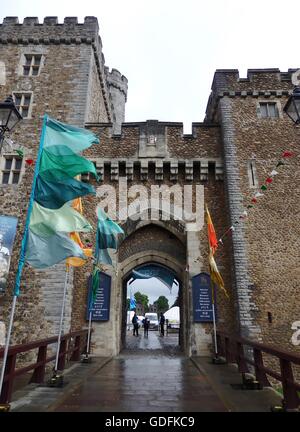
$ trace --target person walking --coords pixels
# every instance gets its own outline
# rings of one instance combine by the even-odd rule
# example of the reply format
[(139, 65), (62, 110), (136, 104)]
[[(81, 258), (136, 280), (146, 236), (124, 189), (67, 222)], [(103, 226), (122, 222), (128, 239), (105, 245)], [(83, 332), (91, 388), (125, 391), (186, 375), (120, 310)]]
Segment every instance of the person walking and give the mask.
[(148, 337), (148, 333), (150, 322), (147, 317), (144, 320), (144, 324), (143, 322), (144, 328), (144, 337)]
[(138, 336), (138, 329), (139, 327), (138, 322), (138, 318), (136, 313), (135, 311), (133, 318), (132, 317), (133, 329), (133, 336)]
[(163, 336), (164, 336), (164, 330), (165, 318), (162, 312), (160, 314), (160, 322), (159, 320), (160, 326), (160, 335)]

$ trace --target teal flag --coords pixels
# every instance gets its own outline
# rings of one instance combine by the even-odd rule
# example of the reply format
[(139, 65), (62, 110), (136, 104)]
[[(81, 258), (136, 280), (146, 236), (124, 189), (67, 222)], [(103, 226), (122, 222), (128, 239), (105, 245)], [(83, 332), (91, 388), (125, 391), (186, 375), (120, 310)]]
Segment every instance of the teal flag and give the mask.
[(57, 209), (63, 206), (67, 202), (72, 200), (76, 198), (84, 196), (88, 194), (95, 194), (95, 189), (90, 184), (82, 182), (70, 177), (67, 177), (63, 179), (57, 179), (55, 182), (55, 176), (51, 174), (53, 172), (49, 171), (48, 174), (48, 178), (52, 177), (53, 181), (47, 180), (39, 175), (37, 181), (35, 192), (35, 201), (44, 207), (51, 209)]
[(94, 143), (99, 143), (99, 140), (95, 134), (85, 129), (65, 124), (49, 117), (47, 120), (44, 148), (47, 149), (54, 146), (65, 146), (70, 148), (74, 153), (78, 153), (89, 147)]
[(156, 278), (160, 280), (162, 282), (170, 289), (171, 289), (174, 282), (177, 284), (177, 282), (175, 279), (175, 274), (169, 270), (163, 267), (156, 265), (155, 265), (150, 264), (145, 266), (141, 267), (137, 270), (133, 270), (132, 272), (132, 276), (133, 280), (129, 282), (131, 284), (134, 280), (138, 279), (143, 279)]
[(82, 249), (64, 233), (55, 233), (45, 238), (38, 236), (29, 229), (27, 243), (27, 250), (25, 256), (25, 261), (33, 267), (36, 268), (41, 269), (49, 267), (62, 261), (69, 257), (78, 257), (84, 259), (86, 259)]
[(95, 165), (90, 161), (81, 156), (74, 153), (70, 153), (66, 155), (60, 155), (52, 154), (51, 151), (44, 150), (41, 159), (40, 169), (40, 173), (42, 176), (44, 172), (50, 170), (60, 173), (62, 172), (66, 174), (70, 177), (74, 177), (80, 174), (88, 172), (93, 173), (96, 179), (99, 178), (96, 171)]
[(81, 247), (66, 234), (70, 232), (90, 232), (93, 228), (82, 215), (70, 206), (70, 202), (74, 199), (89, 193), (95, 193), (94, 188), (73, 178), (79, 174), (89, 172), (93, 173), (98, 180), (95, 164), (79, 155), (79, 152), (100, 141), (91, 131), (64, 124), (45, 115), (40, 146), (35, 168), (34, 179), (27, 216), (24, 236), (22, 242), (21, 254), (16, 281), (15, 292), (18, 296), (22, 269), (25, 261), (35, 268), (47, 268), (70, 257), (86, 258)]
[(112, 265), (112, 261), (108, 252), (108, 249), (112, 249), (117, 250), (119, 243), (120, 239), (124, 237), (124, 232), (122, 228), (118, 224), (111, 220), (105, 212), (99, 207), (97, 212), (98, 216), (97, 232), (96, 245), (96, 249), (95, 253), (97, 262)]
[(86, 219), (78, 212), (71, 207), (69, 203), (64, 204), (61, 208), (55, 210), (46, 208), (43, 207), (36, 202), (34, 202), (29, 226), (32, 232), (36, 234), (44, 237), (55, 232), (88, 232), (92, 231), (92, 227)]

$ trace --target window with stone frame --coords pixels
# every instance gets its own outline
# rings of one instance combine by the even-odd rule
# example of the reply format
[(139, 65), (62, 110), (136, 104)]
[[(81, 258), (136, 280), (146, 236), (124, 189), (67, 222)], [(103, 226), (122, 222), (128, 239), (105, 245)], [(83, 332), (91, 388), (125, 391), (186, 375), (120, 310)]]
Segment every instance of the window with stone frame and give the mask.
[(36, 76), (39, 74), (41, 65), (42, 55), (40, 54), (26, 54), (24, 55), (23, 74), (25, 76)]
[(27, 92), (21, 93), (13, 92), (13, 94), (14, 102), (16, 106), (23, 118), (23, 119), (26, 118), (30, 117), (31, 108), (32, 94)]
[(2, 185), (9, 184), (19, 184), (21, 179), (21, 173), (22, 169), (23, 159), (16, 155), (4, 155), (1, 159), (1, 165), (0, 180)]
[(260, 117), (263, 118), (277, 118), (279, 117), (279, 113), (278, 106), (276, 102), (260, 102), (259, 105), (259, 109)]

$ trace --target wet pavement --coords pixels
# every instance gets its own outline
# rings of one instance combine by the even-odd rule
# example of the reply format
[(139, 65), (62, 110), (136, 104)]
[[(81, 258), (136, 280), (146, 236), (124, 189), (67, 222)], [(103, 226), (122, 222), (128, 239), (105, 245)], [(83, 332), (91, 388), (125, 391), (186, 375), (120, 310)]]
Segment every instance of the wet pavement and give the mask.
[(171, 333), (161, 338), (157, 331), (149, 331), (148, 339), (142, 334), (137, 337), (132, 336), (132, 332), (127, 333), (126, 347), (117, 357), (111, 358), (94, 357), (89, 364), (77, 362), (64, 371), (64, 388), (51, 388), (44, 385), (31, 384), (15, 392), (11, 406), (11, 411), (28, 412), (180, 412), (218, 412), (222, 411), (245, 412), (253, 412), (257, 411), (270, 412), (270, 407), (281, 403), (281, 397), (271, 387), (260, 390), (240, 390), (241, 377), (234, 364), (213, 365), (210, 357), (196, 357), (188, 358), (183, 355), (178, 345), (178, 334)]
[(170, 334), (164, 337), (160, 337), (157, 332), (151, 331), (147, 339), (142, 334), (136, 338), (129, 332), (127, 336), (127, 347), (119, 356), (114, 358), (92, 376), (88, 377), (84, 382), (62, 401), (52, 407), (51, 411), (112, 412), (178, 412), (227, 411), (225, 405), (213, 390), (205, 375), (197, 369), (191, 360), (180, 354), (178, 343), (178, 334)]

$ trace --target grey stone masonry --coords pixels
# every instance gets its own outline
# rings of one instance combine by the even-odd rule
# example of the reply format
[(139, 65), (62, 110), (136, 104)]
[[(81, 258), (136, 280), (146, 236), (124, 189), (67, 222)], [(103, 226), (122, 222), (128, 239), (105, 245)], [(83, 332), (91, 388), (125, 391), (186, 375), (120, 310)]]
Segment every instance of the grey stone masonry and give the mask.
[(128, 81), (126, 77), (119, 72), (118, 70), (114, 69), (109, 73), (108, 68), (105, 68), (106, 77), (112, 102), (114, 115), (114, 124), (113, 131), (116, 135), (121, 133), (121, 126), (125, 119), (125, 105), (127, 98)]
[(298, 69), (288, 69), (288, 72), (282, 72), (276, 68), (272, 69), (249, 69), (247, 72), (247, 78), (240, 78), (238, 69), (220, 69), (215, 72), (212, 86), (212, 90), (207, 105), (206, 112), (205, 123), (215, 122), (217, 118), (218, 103), (221, 98), (228, 96), (232, 98), (238, 97), (245, 98), (249, 96), (259, 97), (257, 95), (267, 98), (273, 95), (280, 97), (289, 95), (291, 92), (290, 88), (292, 76)]
[[(233, 250), (234, 272), (232, 279), (235, 286), (237, 323), (240, 330), (240, 334), (245, 337), (257, 339), (261, 331), (255, 322), (253, 314), (255, 306), (252, 296), (251, 288), (252, 284), (249, 278), (248, 271), (247, 253), (242, 224), (236, 224), (232, 237)], [(225, 97), (220, 100), (219, 108), (220, 112), (220, 120), (222, 129), (224, 149), (224, 163), (226, 178), (225, 186), (227, 190), (230, 218), (232, 225), (242, 212), (242, 196), (239, 185), (239, 167), (236, 153), (234, 125), (231, 118), (232, 114), (232, 103), (230, 97)]]
[(64, 23), (60, 24), (57, 17), (44, 17), (44, 23), (39, 23), (38, 18), (36, 17), (25, 17), (23, 24), (19, 23), (18, 17), (5, 17), (0, 27), (1, 38), (2, 42), (5, 38), (8, 42), (15, 39), (17, 44), (23, 41), (33, 42), (37, 42), (41, 43), (41, 39), (47, 39), (50, 43), (52, 39), (60, 42), (61, 37), (63, 39), (68, 38), (75, 43), (77, 37), (79, 42), (90, 42), (97, 39), (99, 30), (98, 22), (96, 17), (85, 17), (84, 23), (78, 24), (77, 20), (72, 17), (66, 17)]

